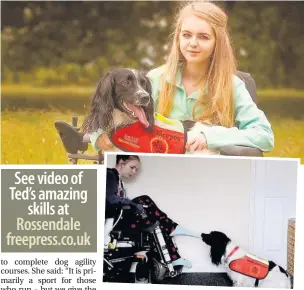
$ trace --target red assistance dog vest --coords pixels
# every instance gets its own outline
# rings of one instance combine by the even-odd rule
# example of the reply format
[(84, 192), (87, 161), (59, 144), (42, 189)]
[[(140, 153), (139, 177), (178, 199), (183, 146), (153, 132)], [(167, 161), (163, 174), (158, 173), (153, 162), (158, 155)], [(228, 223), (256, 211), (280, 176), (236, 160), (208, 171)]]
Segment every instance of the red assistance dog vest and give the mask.
[(253, 255), (248, 254), (243, 257), (232, 261), (229, 263), (229, 267), (231, 270), (236, 272), (259, 280), (264, 279), (265, 279), (269, 272), (269, 265), (268, 261), (264, 260), (261, 259)]
[(156, 125), (154, 126), (153, 133), (148, 133), (139, 121), (138, 121), (130, 125), (116, 129), (111, 136), (112, 143), (118, 148), (124, 151), (132, 152), (151, 153), (185, 154), (185, 147), (186, 139), (185, 134), (177, 131), (166, 129)]

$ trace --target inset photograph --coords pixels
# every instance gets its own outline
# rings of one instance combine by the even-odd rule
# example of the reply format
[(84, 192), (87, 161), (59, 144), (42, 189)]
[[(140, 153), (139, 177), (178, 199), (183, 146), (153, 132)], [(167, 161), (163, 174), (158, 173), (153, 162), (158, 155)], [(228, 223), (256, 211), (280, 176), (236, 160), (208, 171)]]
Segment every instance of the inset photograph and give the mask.
[(286, 1), (203, 1), (2, 1), (1, 74), (1, 164), (104, 164), (104, 152), (155, 153), (190, 155), (194, 154), (235, 156), (297, 158), (304, 164), (304, 135), (303, 36), (303, 1), (293, 1), (292, 6)]
[(140, 283), (188, 285), (255, 287), (292, 289), (293, 285), (295, 245), (297, 176), (299, 160), (291, 159), (204, 157), (178, 155), (148, 154), (132, 155), (109, 153), (105, 155), (106, 175), (103, 251), (104, 266), (103, 282)]

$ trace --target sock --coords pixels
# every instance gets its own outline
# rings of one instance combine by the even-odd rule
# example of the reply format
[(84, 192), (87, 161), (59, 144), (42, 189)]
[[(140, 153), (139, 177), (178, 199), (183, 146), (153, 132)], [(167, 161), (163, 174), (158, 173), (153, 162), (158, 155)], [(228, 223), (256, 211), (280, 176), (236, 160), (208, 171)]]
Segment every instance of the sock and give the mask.
[(173, 267), (174, 266), (178, 266), (179, 265), (184, 266), (188, 268), (191, 268), (192, 267), (192, 263), (189, 261), (182, 258), (180, 258), (172, 262)]
[(197, 234), (180, 226), (181, 225), (177, 225), (177, 226), (174, 231), (170, 234), (171, 237), (178, 236), (190, 236), (192, 237), (201, 239), (201, 234), (197, 233)]

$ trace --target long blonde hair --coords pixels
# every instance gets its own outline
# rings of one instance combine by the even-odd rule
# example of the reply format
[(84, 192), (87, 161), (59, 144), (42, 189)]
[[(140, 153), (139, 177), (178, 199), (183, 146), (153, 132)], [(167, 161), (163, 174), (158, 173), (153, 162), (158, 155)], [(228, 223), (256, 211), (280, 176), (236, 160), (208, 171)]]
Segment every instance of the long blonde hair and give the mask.
[[(209, 2), (193, 2), (184, 4), (177, 15), (173, 35), (172, 47), (170, 53), (164, 66), (164, 71), (161, 82), (161, 86), (158, 110), (160, 114), (168, 117), (173, 105), (175, 92), (175, 86), (165, 80), (169, 79), (175, 81), (178, 69), (178, 66), (182, 59), (181, 53), (179, 47), (179, 36), (183, 19), (187, 16), (194, 15), (204, 20), (209, 23), (213, 30), (215, 35), (215, 47), (209, 63), (209, 68), (206, 81), (207, 89), (207, 95), (205, 89), (202, 89), (193, 111), (193, 119), (201, 121), (205, 123), (230, 127), (234, 126), (233, 86), (233, 75), (236, 71), (236, 64), (227, 28), (228, 17), (222, 9), (214, 4)], [(197, 118), (195, 112), (197, 106), (203, 106), (203, 111)]]

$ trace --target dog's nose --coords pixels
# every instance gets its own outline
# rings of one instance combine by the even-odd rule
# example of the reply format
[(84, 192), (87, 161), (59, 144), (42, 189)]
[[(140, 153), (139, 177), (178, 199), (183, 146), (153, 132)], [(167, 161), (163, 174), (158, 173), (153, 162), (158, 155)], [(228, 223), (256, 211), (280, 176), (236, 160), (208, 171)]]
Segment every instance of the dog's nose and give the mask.
[(204, 233), (201, 233), (201, 237), (204, 242), (209, 235)]
[(149, 96), (144, 96), (142, 97), (141, 98), (141, 99), (143, 103), (148, 104), (150, 100)]
[(141, 104), (142, 103), (143, 105), (147, 105), (149, 102), (150, 101), (150, 97), (148, 93), (147, 92), (139, 91), (137, 94), (137, 95), (139, 99)]

